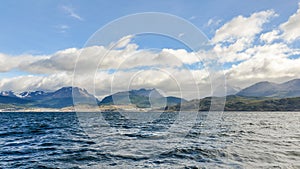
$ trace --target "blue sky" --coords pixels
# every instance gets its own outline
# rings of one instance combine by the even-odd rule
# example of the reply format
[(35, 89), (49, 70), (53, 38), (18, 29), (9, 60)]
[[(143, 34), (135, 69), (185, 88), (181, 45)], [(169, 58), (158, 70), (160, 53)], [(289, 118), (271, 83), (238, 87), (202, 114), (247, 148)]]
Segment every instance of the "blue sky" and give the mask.
[[(78, 48), (82, 47), (90, 36), (97, 30), (113, 20), (123, 16), (140, 12), (164, 12), (176, 15), (185, 18), (200, 28), (210, 39), (214, 33), (211, 29), (213, 29), (214, 25), (207, 27), (206, 25), (210, 19), (220, 20), (220, 24), (224, 23), (229, 20), (238, 15), (249, 15), (255, 12), (269, 9), (273, 9), (281, 16), (274, 19), (269, 26), (275, 25), (287, 19), (293, 13), (297, 10), (297, 0), (290, 0), (283, 3), (279, 0), (262, 0), (258, 2), (250, 0), (241, 1), (237, 0), (226, 0), (228, 1), (216, 0), (205, 1), (193, 0), (188, 1), (180, 0), (173, 0), (159, 1), (161, 0), (147, 1), (136, 0), (128, 1), (117, 0), (103, 1), (87, 1), (77, 0), (71, 1), (43, 0), (45, 1), (31, 0), (22, 1), (14, 0), (8, 1), (1, 1), (0, 12), (0, 19), (1, 23), (0, 32), (0, 52), (3, 53), (15, 55), (26, 53), (35, 54), (50, 54), (63, 49), (74, 47)], [(82, 18), (82, 20), (71, 16), (65, 8), (69, 8), (75, 13)]]
[[(193, 51), (178, 41), (163, 36), (149, 35), (138, 36), (128, 35), (126, 42), (119, 50), (112, 50), (110, 57), (104, 59), (102, 69), (90, 74), (94, 75), (93, 79), (100, 83), (96, 85), (87, 83), (86, 75), (80, 78), (79, 86), (86, 88), (91, 91), (91, 86), (98, 86), (95, 90), (100, 97), (106, 95), (110, 90), (112, 79), (118, 77), (115, 87), (119, 90), (125, 90), (130, 84), (132, 88), (155, 87), (171, 95), (175, 95), (176, 87), (174, 80), (188, 89), (197, 86), (209, 95), (210, 88), (209, 79), (211, 79), (204, 66), (195, 55), (200, 54), (222, 65), (216, 69), (216, 75), (226, 77), (227, 85), (242, 88), (260, 81), (270, 81), (279, 83), (296, 78), (300, 78), (300, 31), (300, 0), (294, 0), (284, 1), (280, 0), (262, 0), (258, 1), (248, 0), (209, 0), (205, 1), (197, 0), (155, 0), (151, 1), (141, 0), (111, 0), (107, 1), (59, 0), (28, 0), (24, 1), (14, 0), (0, 1), (0, 90), (13, 90), (17, 91), (32, 90), (55, 90), (61, 87), (72, 85), (76, 58), (86, 52), (82, 57), (83, 64), (79, 67), (90, 71), (90, 67), (96, 66), (97, 61), (93, 56), (93, 52), (103, 54), (108, 51), (109, 46), (97, 46), (88, 48), (84, 47), (88, 40), (96, 31), (115, 20), (130, 14), (149, 12), (161, 12), (171, 14), (182, 18), (192, 23), (207, 36), (213, 45), (210, 51)], [(152, 70), (152, 66), (159, 66), (162, 71)], [(172, 76), (168, 77), (164, 72), (168, 72)], [(187, 98), (196, 98), (188, 94)], [(193, 76), (200, 77), (196, 81)], [(190, 84), (193, 80), (196, 84)]]

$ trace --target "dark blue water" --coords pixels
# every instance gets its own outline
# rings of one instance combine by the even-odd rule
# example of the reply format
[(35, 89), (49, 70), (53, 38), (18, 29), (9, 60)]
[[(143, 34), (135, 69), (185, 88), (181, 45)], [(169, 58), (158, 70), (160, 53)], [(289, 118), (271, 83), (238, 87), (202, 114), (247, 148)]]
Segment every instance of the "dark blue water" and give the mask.
[(224, 112), (221, 118), (207, 118), (207, 114), (199, 113), (195, 119), (181, 118), (175, 113), (135, 113), (123, 114), (110, 112), (78, 114), (74, 113), (33, 113), (23, 112), (8, 113), (2, 112), (0, 116), (0, 168), (203, 168), (257, 168), (261, 167), (272, 168), (300, 168), (300, 112)]

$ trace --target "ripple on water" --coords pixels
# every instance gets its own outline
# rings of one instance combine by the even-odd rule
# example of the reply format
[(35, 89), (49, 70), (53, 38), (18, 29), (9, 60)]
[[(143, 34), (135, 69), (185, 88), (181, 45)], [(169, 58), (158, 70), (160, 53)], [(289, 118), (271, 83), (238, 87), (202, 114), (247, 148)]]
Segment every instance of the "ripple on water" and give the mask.
[[(88, 135), (78, 121), (76, 113), (0, 113), (0, 168), (91, 168), (101, 168), (105, 167), (120, 168), (197, 168), (201, 167), (212, 168), (257, 168), (261, 167), (296, 168), (300, 166), (300, 130), (299, 126), (300, 112), (225, 112), (223, 120), (212, 126), (209, 121), (205, 121), (205, 116), (199, 116), (198, 120), (186, 134), (178, 127), (179, 134), (170, 139), (167, 131), (169, 127), (173, 125), (176, 119), (176, 114), (163, 114), (159, 120), (148, 121), (140, 123), (136, 120), (142, 118), (143, 114), (139, 114), (139, 118), (130, 120), (126, 119), (125, 114), (121, 116), (107, 111), (104, 115), (108, 124), (97, 123), (98, 116), (94, 116), (93, 120), (87, 122), (92, 126), (91, 130), (97, 128), (96, 136)], [(171, 143), (162, 144), (159, 140), (167, 140)], [(178, 144), (173, 145), (172, 141), (181, 140)], [(178, 137), (184, 135), (184, 139)], [(161, 149), (154, 148), (161, 147)]]

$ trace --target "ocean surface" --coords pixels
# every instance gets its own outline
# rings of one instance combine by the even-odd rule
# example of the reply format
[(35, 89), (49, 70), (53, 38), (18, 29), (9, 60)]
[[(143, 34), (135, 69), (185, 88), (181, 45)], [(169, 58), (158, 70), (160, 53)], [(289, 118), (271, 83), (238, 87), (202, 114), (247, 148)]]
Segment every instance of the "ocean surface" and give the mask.
[(166, 113), (118, 113), (114, 112), (96, 113), (61, 113), (55, 112), (41, 113), (19, 112), (0, 112), (0, 168), (89, 168), (262, 168), (300, 168), (300, 112), (212, 112), (190, 113), (186, 112), (176, 113), (172, 112)]

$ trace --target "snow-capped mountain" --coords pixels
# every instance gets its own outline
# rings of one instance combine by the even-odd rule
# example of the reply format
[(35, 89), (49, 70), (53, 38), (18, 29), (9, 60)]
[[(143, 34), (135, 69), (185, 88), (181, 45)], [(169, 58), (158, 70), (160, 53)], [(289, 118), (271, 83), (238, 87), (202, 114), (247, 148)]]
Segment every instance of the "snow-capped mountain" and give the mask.
[(86, 90), (78, 87), (64, 87), (52, 92), (40, 91), (29, 91), (21, 92), (20, 94), (16, 94), (12, 91), (6, 91), (0, 92), (0, 96), (4, 96), (1, 98), (4, 99), (8, 100), (12, 98), (16, 98), (27, 101), (31, 101), (32, 104), (39, 107), (47, 107), (58, 108), (72, 106), (74, 103), (72, 98), (76, 98), (76, 103), (82, 103), (86, 104), (98, 102), (97, 98), (91, 94)]
[(42, 98), (48, 95), (48, 93), (43, 91), (35, 91), (29, 92), (31, 91), (26, 91), (21, 93), (20, 92), (19, 97), (22, 98), (32, 100), (37, 100)]
[(4, 96), (13, 97), (18, 97), (17, 94), (16, 94), (12, 91), (1, 91), (0, 94), (0, 96)]

